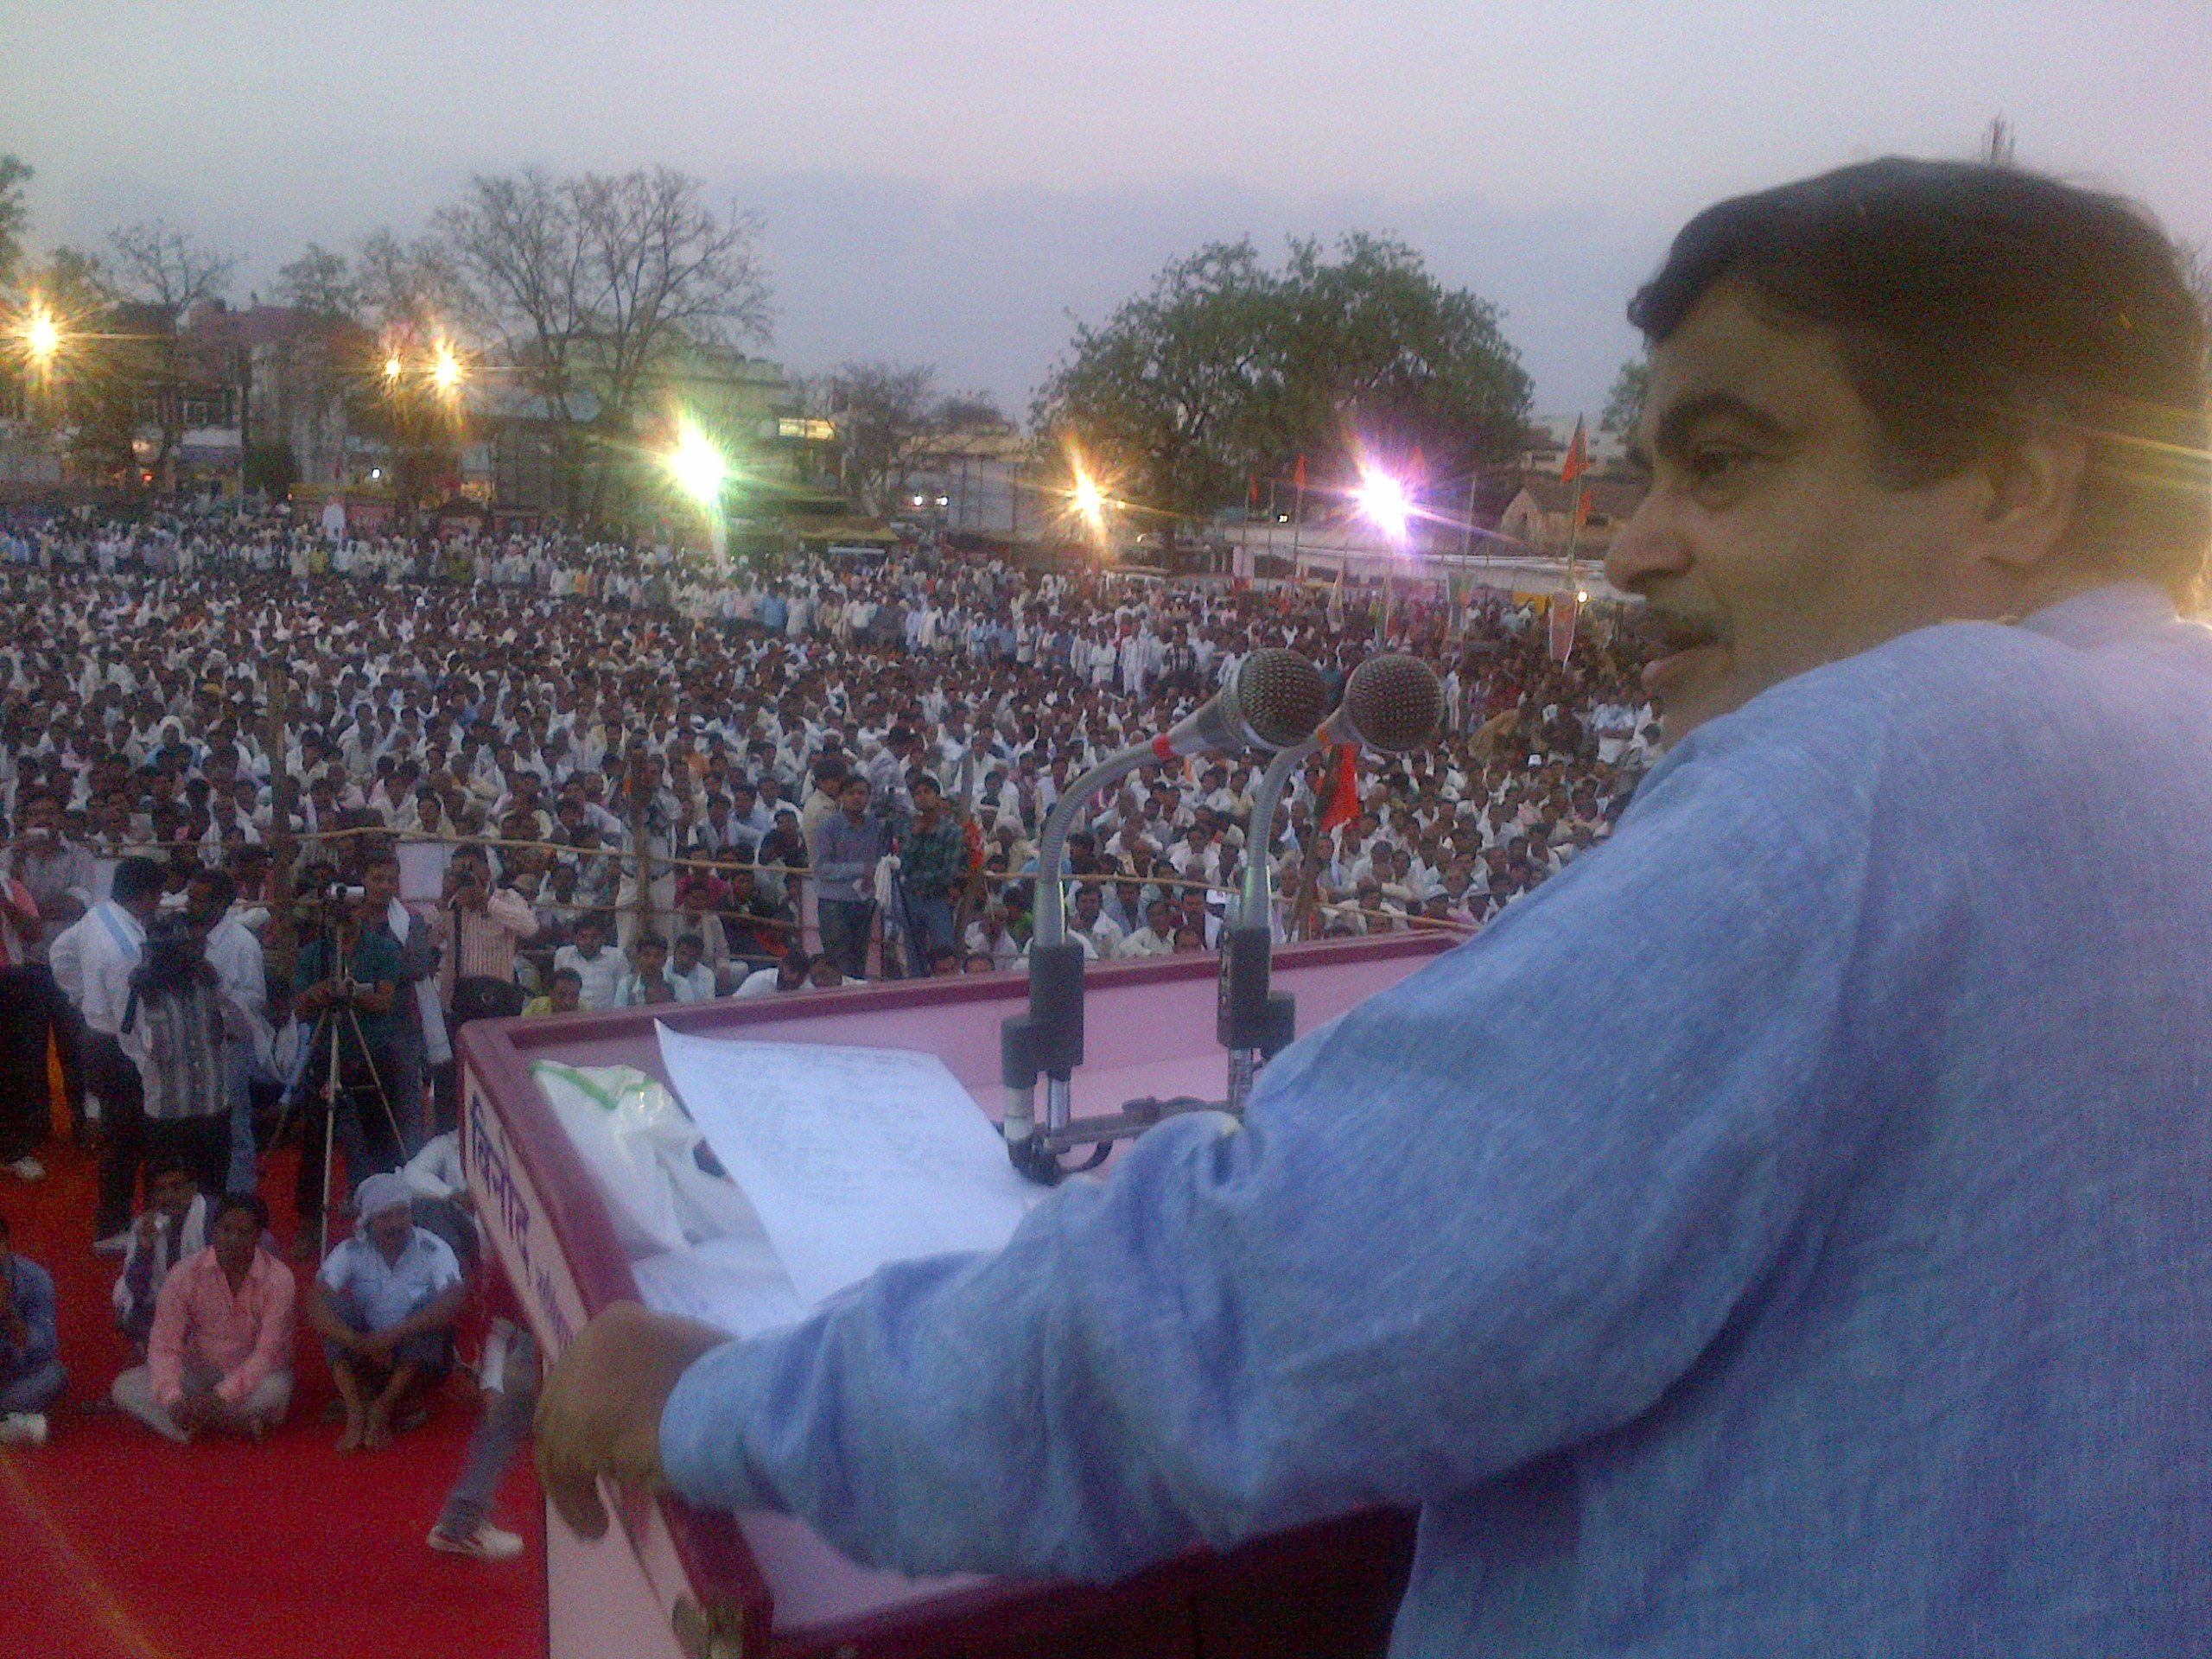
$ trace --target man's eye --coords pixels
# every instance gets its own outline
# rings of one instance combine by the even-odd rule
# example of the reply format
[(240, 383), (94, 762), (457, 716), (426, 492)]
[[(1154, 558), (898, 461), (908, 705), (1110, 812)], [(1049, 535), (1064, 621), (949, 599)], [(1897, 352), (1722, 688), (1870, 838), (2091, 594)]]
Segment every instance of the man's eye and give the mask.
[(1688, 469), (1694, 479), (1701, 483), (1719, 481), (1729, 478), (1752, 458), (1749, 452), (1731, 447), (1708, 446), (1694, 450), (1689, 457)]

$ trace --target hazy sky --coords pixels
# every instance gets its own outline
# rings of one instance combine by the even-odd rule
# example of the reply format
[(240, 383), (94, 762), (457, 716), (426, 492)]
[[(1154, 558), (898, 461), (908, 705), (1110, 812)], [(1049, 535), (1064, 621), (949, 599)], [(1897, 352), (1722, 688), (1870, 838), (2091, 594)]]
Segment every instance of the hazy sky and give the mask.
[(551, 3), (17, 0), (0, 6), (0, 148), (33, 163), (34, 242), (98, 243), (114, 225), (158, 213), (239, 251), (238, 298), (311, 238), (341, 245), (378, 224), (410, 232), (473, 171), (678, 165), (762, 215), (779, 315), (771, 354), (807, 371), (858, 356), (935, 362), (947, 387), (986, 387), (1017, 412), (1069, 337), (1068, 315), (1099, 319), (1167, 260), (1209, 239), (1251, 233), (1272, 254), (1287, 234), (1389, 230), (1423, 249), (1439, 275), (1502, 303), (1545, 412), (1596, 408), (1632, 340), (1621, 306), (1685, 214), (1716, 197), (1882, 152), (1971, 155), (1993, 114), (2015, 124), (2021, 162), (2126, 190), (2190, 240), (2212, 240), (2212, 4), (2204, 0), (2018, 0), (2014, 3), (1649, 0), (1642, 4), (1089, 3)]

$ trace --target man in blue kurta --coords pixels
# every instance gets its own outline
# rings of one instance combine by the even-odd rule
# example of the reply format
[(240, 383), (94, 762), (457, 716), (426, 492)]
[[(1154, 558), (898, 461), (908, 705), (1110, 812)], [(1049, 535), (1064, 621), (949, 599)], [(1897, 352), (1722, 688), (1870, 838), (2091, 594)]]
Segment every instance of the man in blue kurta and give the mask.
[(893, 1265), (791, 1332), (741, 1344), (630, 1307), (601, 1316), (565, 1358), (540, 1415), (548, 1488), (573, 1525), (604, 1526), (593, 1477), (665, 1481), (699, 1503), (791, 1510), (857, 1559), (910, 1569), (1111, 1577), (1200, 1541), (1222, 1543), (1369, 1503), (1419, 1504), (1421, 1542), (1392, 1647), (1409, 1655), (2197, 1654), (2212, 1648), (2212, 630), (2183, 620), (2211, 535), (2202, 326), (2170, 244), (2128, 206), (2011, 168), (1883, 161), (1719, 205), (1693, 221), (1630, 311), (1654, 346), (1638, 439), (1653, 488), (1609, 554), (1609, 578), (1649, 601), (1669, 743), (1612, 837), (1434, 964), (1300, 1041), (1268, 1066), (1245, 1122), (1188, 1117), (1150, 1131), (1106, 1179), (1062, 1187), (996, 1253)]

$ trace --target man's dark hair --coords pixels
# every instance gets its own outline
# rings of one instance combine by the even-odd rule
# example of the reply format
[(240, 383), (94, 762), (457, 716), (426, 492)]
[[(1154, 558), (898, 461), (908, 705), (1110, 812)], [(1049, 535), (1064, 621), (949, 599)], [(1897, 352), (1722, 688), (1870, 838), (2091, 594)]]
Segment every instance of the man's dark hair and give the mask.
[(2090, 447), (2069, 537), (2069, 550), (2084, 562), (2158, 582), (2191, 606), (2212, 535), (2212, 465), (2207, 464), (2206, 320), (2191, 291), (2177, 250), (2145, 212), (2128, 201), (2004, 165), (1887, 157), (1721, 202), (1699, 213), (1678, 233), (1662, 268), (1630, 302), (1628, 319), (1655, 344), (1667, 340), (1715, 285), (1738, 286), (1775, 320), (1832, 329), (1847, 374), (1885, 435), (1895, 481), (1904, 487), (1950, 476), (2045, 422), (2082, 432)]
[(126, 904), (143, 899), (160, 896), (165, 887), (164, 870), (160, 863), (149, 858), (133, 856), (119, 860), (113, 873), (111, 888), (111, 896), (118, 904)]
[(169, 1154), (148, 1162), (145, 1172), (145, 1181), (149, 1191), (154, 1183), (170, 1174), (181, 1174), (196, 1178), (196, 1173), (189, 1162), (179, 1156)]
[(229, 1212), (242, 1210), (253, 1216), (257, 1236), (268, 1230), (269, 1212), (267, 1205), (256, 1192), (228, 1192), (217, 1199), (209, 1219), (209, 1231)]
[(582, 988), (582, 976), (575, 969), (563, 967), (555, 969), (550, 977), (551, 982), (556, 982), (565, 980)]
[(226, 870), (202, 868), (193, 873), (191, 881), (200, 885), (207, 889), (210, 900), (219, 913), (226, 912), (237, 898), (237, 882)]

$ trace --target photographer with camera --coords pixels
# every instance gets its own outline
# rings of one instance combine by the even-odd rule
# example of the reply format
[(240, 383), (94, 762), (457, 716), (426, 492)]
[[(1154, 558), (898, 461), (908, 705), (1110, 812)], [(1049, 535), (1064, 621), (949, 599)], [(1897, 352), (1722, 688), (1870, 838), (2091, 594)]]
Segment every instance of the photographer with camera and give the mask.
[[(334, 1044), (340, 1091), (325, 1113), (308, 1110), (295, 1195), (303, 1236), (312, 1236), (321, 1228), (326, 1128), (336, 1135), (350, 1190), (374, 1172), (394, 1168), (408, 1155), (397, 1141), (411, 1121), (399, 1093), (406, 1073), (404, 1013), (400, 990), (407, 964), (402, 949), (383, 919), (382, 905), (371, 886), (345, 887), (334, 883), (308, 891), (301, 906), (303, 942), (296, 961), (294, 1009), (300, 1018), (315, 1022), (315, 1039), (304, 1075), (310, 1090), (328, 1074)], [(369, 1105), (365, 1117), (359, 1097), (365, 1094)]]

